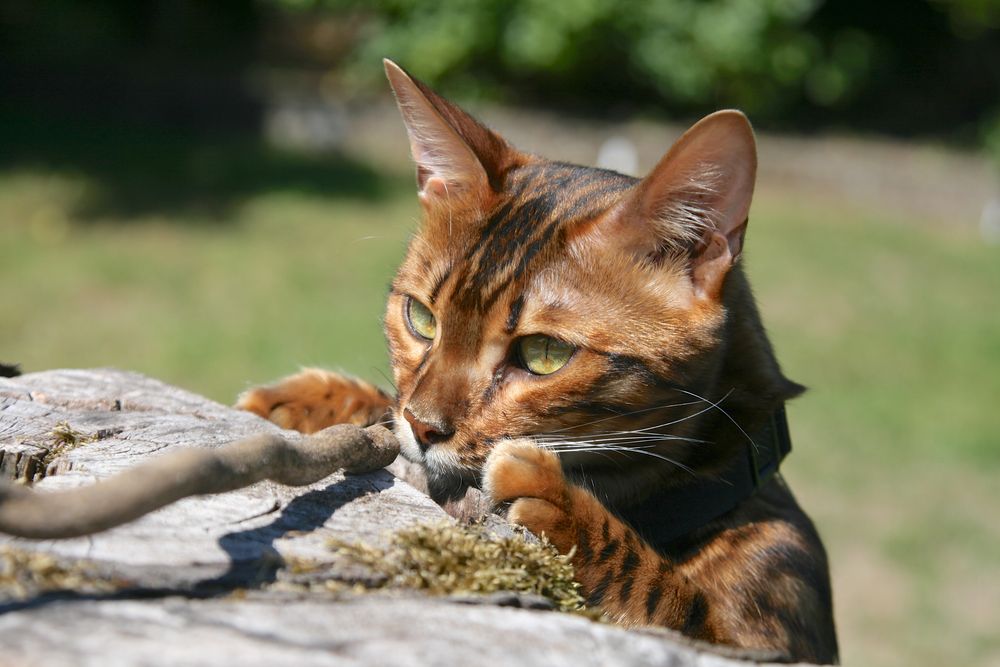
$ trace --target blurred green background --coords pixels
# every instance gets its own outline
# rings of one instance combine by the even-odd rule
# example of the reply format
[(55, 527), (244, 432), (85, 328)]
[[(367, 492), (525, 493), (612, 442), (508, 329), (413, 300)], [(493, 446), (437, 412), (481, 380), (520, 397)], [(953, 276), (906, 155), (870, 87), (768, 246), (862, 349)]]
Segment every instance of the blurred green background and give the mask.
[(642, 173), (699, 114), (729, 105), (745, 108), (760, 131), (761, 171), (745, 256), (766, 320), (787, 373), (812, 389), (789, 408), (796, 450), (785, 466), (793, 488), (819, 525), (831, 552), (843, 661), (859, 665), (1000, 665), (1000, 208), (1000, 182), (994, 164), (1000, 152), (1000, 1), (622, 0), (259, 1), (255, 2), (4, 0), (0, 7), (0, 357), (27, 370), (105, 365), (137, 370), (229, 403), (240, 390), (311, 364), (339, 368), (388, 385), (380, 322), (386, 288), (419, 215), (405, 137), (381, 78), (381, 57), (388, 55), (462, 102), (523, 148), (555, 158), (592, 163), (610, 138), (628, 147)]

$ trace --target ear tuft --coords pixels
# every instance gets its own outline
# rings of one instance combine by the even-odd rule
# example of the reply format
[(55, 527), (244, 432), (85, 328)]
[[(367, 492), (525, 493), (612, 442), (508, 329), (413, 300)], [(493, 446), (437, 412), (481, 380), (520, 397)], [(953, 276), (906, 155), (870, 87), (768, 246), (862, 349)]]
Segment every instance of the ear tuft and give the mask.
[(640, 187), (643, 213), (658, 223), (663, 241), (668, 245), (680, 249), (707, 242), (707, 235), (717, 231), (729, 240), (734, 259), (739, 254), (742, 231), (747, 219), (756, 176), (756, 145), (752, 130), (745, 115), (735, 110), (723, 110), (707, 116), (690, 128), (674, 145), (655, 167)]

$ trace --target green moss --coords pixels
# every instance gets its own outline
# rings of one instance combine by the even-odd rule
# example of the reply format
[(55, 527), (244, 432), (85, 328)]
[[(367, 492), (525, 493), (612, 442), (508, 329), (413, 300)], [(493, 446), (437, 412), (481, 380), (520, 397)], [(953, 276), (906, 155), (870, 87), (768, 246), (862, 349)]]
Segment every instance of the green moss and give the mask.
[(486, 594), (502, 591), (539, 595), (549, 599), (561, 611), (580, 612), (586, 610), (569, 558), (559, 554), (547, 540), (530, 541), (522, 535), (499, 537), (491, 535), (482, 526), (448, 523), (420, 525), (394, 533), (388, 548), (382, 549), (363, 544), (334, 541), (330, 544), (339, 555), (366, 567), (384, 579), (382, 586), (421, 590), (436, 595), (469, 594)]

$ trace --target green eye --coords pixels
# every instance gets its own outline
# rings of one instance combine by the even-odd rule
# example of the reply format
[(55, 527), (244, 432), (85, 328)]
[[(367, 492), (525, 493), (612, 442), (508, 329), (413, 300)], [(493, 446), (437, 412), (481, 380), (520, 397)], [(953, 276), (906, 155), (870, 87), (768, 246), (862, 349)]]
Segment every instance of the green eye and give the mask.
[(569, 360), (575, 351), (575, 347), (567, 343), (546, 335), (537, 334), (521, 338), (517, 344), (517, 350), (521, 361), (524, 367), (531, 372), (538, 375), (547, 375), (553, 373), (563, 367)]
[(406, 314), (411, 330), (420, 337), (429, 340), (433, 340), (436, 333), (436, 320), (434, 316), (428, 308), (414, 298), (411, 297), (407, 299), (406, 308)]

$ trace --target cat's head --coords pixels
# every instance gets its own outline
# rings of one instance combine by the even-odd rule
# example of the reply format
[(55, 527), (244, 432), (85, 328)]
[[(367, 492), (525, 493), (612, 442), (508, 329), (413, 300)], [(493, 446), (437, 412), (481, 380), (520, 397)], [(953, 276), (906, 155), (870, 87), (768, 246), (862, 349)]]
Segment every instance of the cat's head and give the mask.
[(698, 427), (720, 399), (718, 381), (726, 371), (728, 292), (742, 248), (756, 172), (755, 140), (747, 119), (738, 111), (722, 111), (704, 118), (683, 135), (644, 179), (546, 160), (520, 151), (387, 60), (387, 73), (403, 116), (415, 162), (423, 220), (392, 285), (385, 323), (398, 395), (396, 430), (408, 458), (425, 463), (433, 495), (440, 499), (460, 494), (475, 478), (496, 440), (529, 434), (559, 451), (566, 469), (590, 480), (620, 478), (623, 468), (635, 472), (629, 479), (657, 479), (712, 458)]

